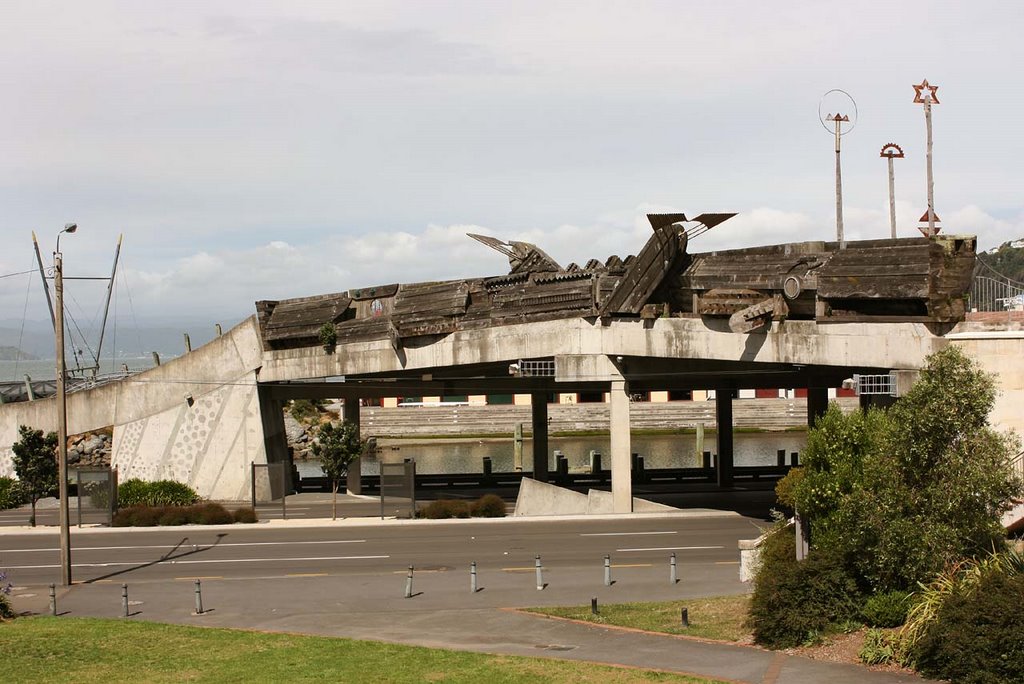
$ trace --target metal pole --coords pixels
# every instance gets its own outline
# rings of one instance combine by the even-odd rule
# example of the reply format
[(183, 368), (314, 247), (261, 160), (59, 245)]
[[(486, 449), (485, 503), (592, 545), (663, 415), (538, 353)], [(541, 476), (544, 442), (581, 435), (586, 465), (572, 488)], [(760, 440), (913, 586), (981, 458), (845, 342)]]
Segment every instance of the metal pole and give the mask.
[(71, 564), (68, 489), (66, 392), (66, 367), (64, 355), (64, 325), (62, 256), (59, 251), (54, 253), (56, 315), (55, 320), (56, 368), (56, 382), (58, 425), (58, 455), (60, 511), (60, 546), (61, 580), (63, 586), (70, 586), (72, 582)]
[(408, 571), (406, 581), (405, 594), (405, 598), (411, 598), (412, 596), (413, 576), (414, 572), (414, 568), (411, 564), (408, 568)]
[(604, 558), (604, 586), (611, 586), (612, 583), (611, 578), (611, 570), (610, 555), (606, 555)]
[(673, 586), (678, 583), (677, 570), (677, 558), (675, 552), (673, 552), (670, 557), (670, 582)]
[(685, 607), (681, 609), (681, 625), (686, 628), (690, 627), (689, 626), (688, 613), (688, 609)]
[(836, 164), (836, 211), (837, 239), (840, 249), (845, 249), (842, 194), (841, 169), (841, 154), (840, 150), (841, 130), (841, 121), (838, 112), (835, 119), (835, 142)]
[(591, 602), (591, 611), (593, 615), (598, 615), (599, 613), (598, 605), (598, 601), (597, 597), (592, 597)]
[(896, 214), (895, 203), (894, 180), (894, 170), (893, 157), (889, 156), (887, 160), (888, 169), (889, 191), (890, 218), (891, 230), (891, 235), (892, 239), (896, 239), (897, 235), (896, 228)]
[(129, 615), (128, 588), (128, 584), (122, 584), (122, 601), (123, 617), (127, 618)]
[(536, 588), (538, 590), (544, 590), (543, 571), (540, 557), (538, 554), (535, 558)]
[(49, 587), (49, 603), (50, 613), (53, 617), (57, 615), (56, 599), (55, 588), (55, 584), (50, 582)]
[(470, 567), (471, 593), (477, 593), (478, 589), (477, 564), (474, 560)]

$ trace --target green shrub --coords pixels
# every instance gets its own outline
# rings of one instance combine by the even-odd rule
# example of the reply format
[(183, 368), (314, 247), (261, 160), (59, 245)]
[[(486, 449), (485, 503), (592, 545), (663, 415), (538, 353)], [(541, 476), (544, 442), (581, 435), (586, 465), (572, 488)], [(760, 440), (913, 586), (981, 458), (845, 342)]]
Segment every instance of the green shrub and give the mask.
[(894, 633), (875, 628), (871, 628), (865, 634), (865, 639), (858, 656), (861, 661), (869, 665), (887, 664), (897, 660), (899, 651), (898, 644), (898, 639)]
[(149, 482), (131, 478), (118, 486), (118, 504), (125, 507), (140, 506), (189, 506), (199, 502), (199, 495), (186, 484), (171, 480), (164, 480)]
[(19, 480), (8, 477), (0, 477), (0, 510), (15, 508), (26, 502), (27, 498), (24, 490)]
[(234, 522), (239, 523), (248, 523), (246, 524), (256, 523), (258, 520), (255, 510), (250, 507), (245, 507), (235, 510), (233, 514)]
[(748, 622), (757, 643), (772, 648), (791, 648), (807, 642), (859, 616), (862, 598), (857, 584), (837, 557), (822, 551), (816, 551), (803, 561), (796, 561), (794, 533), (790, 527), (780, 527), (774, 529), (761, 547), (761, 563), (756, 575)]
[(302, 423), (310, 424), (319, 422), (320, 409), (324, 406), (324, 401), (320, 399), (299, 399), (291, 401), (290, 413), (294, 419)]
[(891, 628), (900, 626), (905, 623), (911, 602), (909, 592), (893, 591), (875, 594), (868, 598), (862, 611), (865, 622), (870, 626), (875, 627)]
[(920, 672), (928, 676), (973, 684), (982, 684), (1020, 681), (1024, 670), (1024, 648), (1021, 641), (1024, 630), (1024, 574), (1010, 575), (1000, 571), (983, 573), (976, 583), (961, 585), (962, 589), (953, 591), (942, 604), (937, 614), (913, 649), (912, 656)]
[(420, 517), (431, 519), (466, 518), (470, 517), (470, 508), (468, 503), (463, 500), (439, 499), (431, 502), (420, 513)]
[(470, 514), (474, 517), (479, 517), (494, 518), (506, 516), (506, 506), (504, 501), (498, 496), (494, 494), (486, 494), (472, 504), (470, 508)]
[(121, 508), (126, 508), (143, 505), (148, 505), (146, 499), (149, 489), (149, 483), (136, 478), (132, 478), (120, 483), (118, 487), (118, 506)]
[(199, 502), (199, 496), (193, 489), (186, 484), (170, 480), (161, 480), (150, 483), (149, 506), (188, 506)]
[(221, 504), (215, 503), (205, 503), (197, 506), (190, 507), (192, 522), (203, 525), (230, 524), (234, 523), (234, 517)]

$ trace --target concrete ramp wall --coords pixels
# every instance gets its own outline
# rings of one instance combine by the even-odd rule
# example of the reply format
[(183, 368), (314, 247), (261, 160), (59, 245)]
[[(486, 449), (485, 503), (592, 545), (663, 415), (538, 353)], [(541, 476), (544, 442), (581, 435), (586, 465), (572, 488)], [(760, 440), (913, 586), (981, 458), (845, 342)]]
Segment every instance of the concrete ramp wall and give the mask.
[[(173, 479), (190, 484), (203, 498), (236, 500), (249, 498), (250, 462), (266, 463), (264, 432), (256, 379), (262, 359), (262, 349), (255, 318), (250, 318), (211, 342), (165, 364), (115, 383), (68, 395), (68, 434), (75, 434), (113, 425), (112, 466), (117, 467), (121, 481), (135, 477), (148, 480)], [(13, 444), (18, 438), (18, 426), (23, 424), (46, 431), (56, 431), (56, 401), (52, 399), (0, 405), (0, 475), (13, 475)]]
[[(524, 477), (521, 484), (513, 516), (613, 514), (612, 493), (600, 490), (589, 490), (586, 495), (565, 488)], [(633, 513), (678, 511), (676, 508), (633, 497)]]

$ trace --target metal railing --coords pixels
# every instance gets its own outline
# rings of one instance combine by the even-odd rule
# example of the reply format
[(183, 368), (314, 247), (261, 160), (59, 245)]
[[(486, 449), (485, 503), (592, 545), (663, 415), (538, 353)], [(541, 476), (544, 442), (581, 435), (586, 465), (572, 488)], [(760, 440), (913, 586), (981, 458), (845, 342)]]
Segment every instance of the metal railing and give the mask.
[(1004, 311), (1024, 308), (1024, 283), (1013, 281), (1007, 278), (977, 275), (973, 279), (970, 297), (970, 309), (982, 312), (991, 312)]

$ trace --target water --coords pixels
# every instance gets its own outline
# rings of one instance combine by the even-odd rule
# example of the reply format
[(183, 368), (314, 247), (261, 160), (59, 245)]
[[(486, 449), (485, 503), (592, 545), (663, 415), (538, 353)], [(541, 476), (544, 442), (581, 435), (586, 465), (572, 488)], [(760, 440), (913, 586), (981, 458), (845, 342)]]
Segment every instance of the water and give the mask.
[[(56, 376), (56, 361), (53, 359), (39, 360), (0, 361), (0, 382), (6, 382), (23, 381), (26, 374), (30, 376), (33, 381), (54, 380)], [(100, 375), (115, 372), (120, 372), (122, 364), (127, 364), (130, 370), (144, 370), (153, 367), (153, 360), (151, 355), (144, 356), (129, 356), (118, 358), (113, 361), (109, 358), (101, 359), (100, 368)], [(69, 372), (74, 371), (74, 364), (69, 357)]]
[[(362, 473), (370, 475), (379, 475), (379, 463), (400, 462), (407, 458), (415, 458), (417, 472), (423, 474), (483, 472), (482, 457), (491, 457), (494, 472), (513, 472), (513, 445), (511, 439), (498, 441), (464, 440), (439, 440), (411, 441), (386, 440), (375, 455), (362, 459)], [(632, 452), (642, 455), (646, 469), (697, 467), (702, 465), (701, 458), (696, 454), (695, 435), (654, 436), (636, 435), (631, 439)], [(777, 450), (785, 449), (788, 454), (802, 451), (806, 444), (806, 432), (782, 432), (778, 433), (734, 433), (734, 463), (738, 466), (777, 465)], [(610, 468), (610, 440), (608, 436), (549, 438), (550, 451), (559, 450), (567, 457), (570, 472), (589, 471), (589, 454), (592, 449), (602, 453), (602, 469)], [(322, 476), (322, 471), (317, 461), (297, 461), (296, 465), (302, 477)], [(524, 446), (524, 470), (532, 470), (531, 446), (528, 439)], [(704, 450), (717, 453), (717, 446), (713, 435), (706, 435)], [(554, 470), (553, 456), (549, 465)]]

